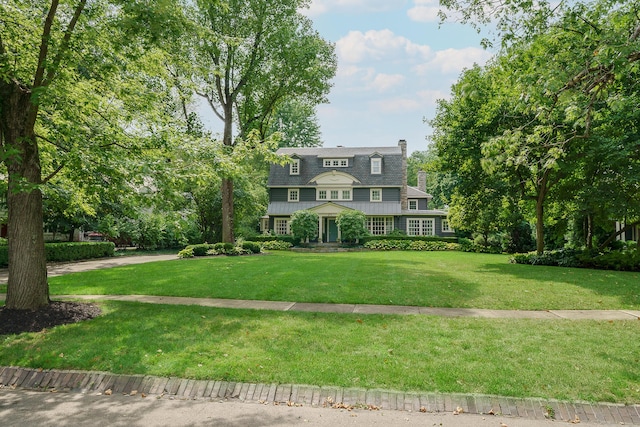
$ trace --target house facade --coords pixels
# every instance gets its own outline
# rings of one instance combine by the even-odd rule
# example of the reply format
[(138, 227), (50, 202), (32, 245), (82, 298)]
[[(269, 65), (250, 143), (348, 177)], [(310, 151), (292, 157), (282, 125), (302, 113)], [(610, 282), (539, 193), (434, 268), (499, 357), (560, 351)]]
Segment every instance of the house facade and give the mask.
[(269, 204), (266, 216), (262, 219), (261, 230), (265, 233), (290, 234), (290, 216), (298, 210), (311, 210), (319, 215), (319, 242), (340, 242), (340, 230), (336, 223), (337, 214), (345, 210), (357, 210), (366, 213), (369, 232), (374, 235), (385, 235), (397, 230), (403, 230), (407, 235), (424, 236), (454, 236), (454, 231), (448, 226), (447, 211), (428, 208), (431, 197), (426, 191), (426, 173), (420, 172), (418, 187), (407, 187), (407, 162), (406, 141), (400, 140), (397, 146), (383, 147), (286, 148), (279, 149), (277, 154), (289, 156), (293, 162), (284, 166), (271, 165), (268, 183), (269, 195)]

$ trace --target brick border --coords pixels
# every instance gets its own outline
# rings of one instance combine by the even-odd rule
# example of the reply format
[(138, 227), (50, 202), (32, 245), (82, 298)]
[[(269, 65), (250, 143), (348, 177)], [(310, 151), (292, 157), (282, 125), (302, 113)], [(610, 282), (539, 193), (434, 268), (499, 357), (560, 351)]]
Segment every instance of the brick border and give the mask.
[(283, 384), (262, 384), (199, 380), (136, 375), (115, 375), (103, 372), (66, 370), (48, 370), (14, 367), (0, 367), (0, 388), (55, 392), (138, 395), (184, 399), (236, 400), (252, 403), (298, 406), (309, 406), (348, 409), (392, 410), (435, 413), (444, 412), (510, 416), (535, 420), (554, 419), (560, 421), (575, 421), (577, 416), (581, 421), (599, 424), (615, 423), (627, 425), (640, 425), (640, 404), (630, 405), (602, 403), (573, 402), (539, 399), (524, 399), (484, 395), (425, 393), (409, 393), (376, 389), (368, 390), (364, 389)]

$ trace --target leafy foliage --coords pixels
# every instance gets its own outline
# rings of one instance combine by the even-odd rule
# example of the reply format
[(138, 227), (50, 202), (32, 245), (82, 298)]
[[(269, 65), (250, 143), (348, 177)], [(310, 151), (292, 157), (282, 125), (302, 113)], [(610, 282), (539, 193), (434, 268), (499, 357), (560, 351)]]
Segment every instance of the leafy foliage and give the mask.
[(295, 237), (304, 243), (306, 243), (317, 238), (319, 230), (318, 231), (319, 218), (318, 214), (314, 212), (306, 210), (295, 211), (291, 216), (291, 231)]
[(369, 233), (366, 224), (366, 216), (363, 212), (355, 210), (344, 210), (338, 214), (336, 218), (336, 223), (339, 228), (342, 242), (353, 244), (359, 239), (368, 235)]

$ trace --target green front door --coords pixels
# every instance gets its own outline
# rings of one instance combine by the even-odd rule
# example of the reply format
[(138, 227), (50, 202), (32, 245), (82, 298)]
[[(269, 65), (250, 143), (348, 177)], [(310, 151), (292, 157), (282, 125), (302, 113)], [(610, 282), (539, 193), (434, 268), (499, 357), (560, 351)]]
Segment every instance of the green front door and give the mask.
[(335, 219), (327, 219), (328, 241), (329, 242), (337, 242), (338, 236), (338, 228)]

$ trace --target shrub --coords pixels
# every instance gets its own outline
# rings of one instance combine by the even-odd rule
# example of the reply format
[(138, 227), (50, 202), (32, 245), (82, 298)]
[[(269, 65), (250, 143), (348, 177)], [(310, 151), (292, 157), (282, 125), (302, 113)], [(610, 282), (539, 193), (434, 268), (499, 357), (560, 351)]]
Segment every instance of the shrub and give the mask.
[(260, 253), (262, 248), (260, 244), (261, 243), (250, 241), (244, 241), (246, 242), (242, 242), (241, 247), (246, 250), (250, 251), (252, 253)]
[(412, 240), (394, 239), (387, 239), (385, 240), (375, 240), (369, 241), (364, 244), (365, 248), (376, 250), (403, 250), (426, 251), (458, 250), (460, 246), (456, 243), (441, 241)]
[(181, 258), (191, 258), (195, 256), (194, 253), (193, 247), (188, 247), (178, 252), (178, 257)]
[(640, 271), (640, 254), (637, 250), (629, 251), (615, 251), (603, 253), (599, 253), (594, 251), (580, 251), (572, 249), (559, 249), (561, 250), (547, 251), (540, 255), (534, 252), (525, 254), (514, 254), (510, 260), (512, 263), (536, 265), (588, 268), (627, 271)]
[(201, 244), (191, 245), (186, 247), (185, 249), (191, 249), (193, 253), (194, 256), (203, 256), (207, 255), (207, 251), (212, 247), (207, 243), (203, 243)]
[(261, 242), (280, 241), (291, 243), (292, 246), (297, 243), (296, 237), (289, 235), (257, 235), (255, 236), (251, 236), (249, 240), (257, 242)]
[[(95, 258), (110, 257), (114, 255), (115, 249), (115, 245), (111, 242), (61, 242), (59, 243), (45, 243), (45, 248), (46, 260), (52, 262), (58, 262), (71, 261)], [(0, 245), (0, 266), (4, 267), (8, 267), (8, 246), (4, 245)]]
[(303, 243), (307, 243), (311, 240), (318, 238), (318, 228), (319, 218), (317, 213), (306, 210), (300, 210), (295, 212), (291, 216), (291, 230), (296, 239), (297, 240)]
[(267, 250), (286, 250), (290, 249), (293, 245), (292, 243), (286, 241), (276, 240), (272, 240), (270, 241), (266, 241), (262, 243), (262, 249)]
[(369, 234), (366, 225), (366, 216), (363, 212), (355, 210), (350, 211), (344, 210), (337, 215), (336, 222), (340, 230), (341, 236), (341, 240), (346, 243), (354, 243), (359, 239)]

